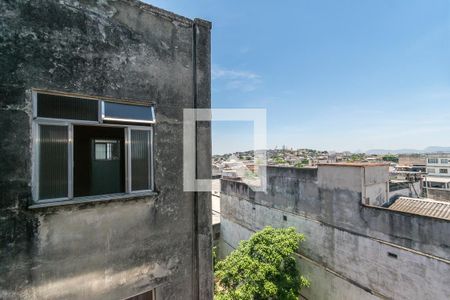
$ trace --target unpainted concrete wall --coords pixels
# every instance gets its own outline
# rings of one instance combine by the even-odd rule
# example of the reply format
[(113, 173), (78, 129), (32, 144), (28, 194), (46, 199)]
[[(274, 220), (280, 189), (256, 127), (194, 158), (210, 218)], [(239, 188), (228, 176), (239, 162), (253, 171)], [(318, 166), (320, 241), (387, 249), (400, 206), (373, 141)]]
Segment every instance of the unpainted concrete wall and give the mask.
[[(303, 266), (301, 271), (312, 280), (312, 287), (304, 290), (302, 294), (309, 299), (365, 299), (384, 298), (407, 299), (446, 299), (450, 296), (449, 279), (446, 275), (450, 270), (448, 243), (440, 234), (446, 235), (450, 229), (449, 222), (442, 220), (410, 215), (362, 205), (362, 191), (364, 174), (359, 167), (324, 167), (320, 166), (315, 177), (313, 173), (307, 175), (297, 170), (286, 170), (285, 187), (280, 179), (285, 168), (268, 168), (269, 183), (277, 182), (278, 187), (269, 187), (268, 195), (253, 193), (242, 183), (223, 180), (221, 198), (221, 257), (227, 254), (243, 239), (247, 239), (252, 233), (269, 225), (277, 227), (294, 226), (308, 238), (301, 248), (299, 255)], [(300, 192), (307, 186), (311, 192), (294, 194), (292, 182), (297, 182)], [(267, 198), (275, 200), (271, 205)], [(312, 188), (315, 183), (317, 191)], [(278, 197), (272, 192), (276, 190)]]
[(426, 197), (429, 198), (441, 201), (445, 201), (450, 202), (450, 190), (444, 190), (432, 189), (428, 188), (427, 190), (426, 188)]
[[(0, 293), (0, 299), (122, 299), (156, 288), (159, 299), (212, 298), (211, 235), (210, 204), (210, 194), (183, 193), (182, 176), (182, 124), (183, 108), (210, 108), (210, 23), (200, 20), (193, 21), (133, 0), (82, 0), (0, 1), (0, 155)], [(31, 202), (31, 92), (33, 88), (154, 103), (157, 121), (154, 132), (155, 182), (156, 196), (38, 209), (28, 209)], [(207, 161), (210, 156), (210, 126), (204, 123), (197, 138), (199, 152)], [(210, 164), (198, 164), (198, 174), (210, 174)]]

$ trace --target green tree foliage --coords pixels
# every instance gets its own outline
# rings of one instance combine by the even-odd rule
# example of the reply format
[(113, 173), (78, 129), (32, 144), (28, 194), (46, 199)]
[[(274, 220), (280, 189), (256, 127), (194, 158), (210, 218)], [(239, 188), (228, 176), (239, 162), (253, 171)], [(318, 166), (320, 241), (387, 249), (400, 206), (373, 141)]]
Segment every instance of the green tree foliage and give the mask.
[(309, 286), (309, 281), (299, 274), (296, 260), (294, 255), (299, 246), (300, 242), (304, 241), (304, 236), (296, 232), (295, 228), (275, 229), (271, 227), (267, 227), (259, 232), (254, 234), (248, 241), (244, 241), (240, 243), (239, 247), (223, 260), (217, 263), (215, 274), (216, 277), (215, 300), (257, 300), (268, 299), (297, 300), (300, 292), (300, 288)]
[(383, 161), (386, 161), (398, 163), (399, 160), (397, 156), (395, 155), (388, 154), (386, 155), (385, 155), (382, 157)]
[(216, 265), (218, 260), (217, 255), (217, 247), (214, 246), (212, 249), (213, 266), (213, 269), (216, 270)]
[(283, 157), (279, 156), (278, 156), (274, 158), (273, 161), (274, 163), (279, 164), (285, 164), (286, 162)]
[(309, 165), (309, 160), (307, 159), (303, 159), (299, 161), (297, 161), (294, 165), (294, 167), (298, 168), (302, 168), (306, 166), (307, 165)]
[(296, 162), (298, 163), (295, 163), (294, 167), (297, 168), (303, 168), (304, 166), (304, 164), (300, 162)]
[(361, 153), (355, 153), (357, 154), (352, 154), (349, 160), (350, 162), (354, 162), (363, 161), (365, 159), (365, 155)]

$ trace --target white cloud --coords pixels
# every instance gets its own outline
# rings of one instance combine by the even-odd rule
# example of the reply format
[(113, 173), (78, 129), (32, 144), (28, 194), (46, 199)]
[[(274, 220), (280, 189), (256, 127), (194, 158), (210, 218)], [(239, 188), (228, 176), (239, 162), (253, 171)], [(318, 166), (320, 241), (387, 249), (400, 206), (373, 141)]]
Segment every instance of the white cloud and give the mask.
[(220, 85), (224, 87), (228, 90), (239, 90), (243, 91), (248, 92), (255, 90), (261, 82), (261, 76), (253, 72), (240, 70), (228, 69), (215, 65), (213, 65), (212, 70), (212, 79)]

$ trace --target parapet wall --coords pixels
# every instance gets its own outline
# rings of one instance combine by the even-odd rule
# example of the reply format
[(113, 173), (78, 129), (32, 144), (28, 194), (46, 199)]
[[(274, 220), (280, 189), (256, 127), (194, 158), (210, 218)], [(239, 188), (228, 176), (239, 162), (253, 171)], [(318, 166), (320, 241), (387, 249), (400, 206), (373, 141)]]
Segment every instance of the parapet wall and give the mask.
[(299, 169), (279, 167), (267, 167), (267, 193), (254, 192), (245, 183), (226, 180), (222, 180), (222, 197), (229, 195), (271, 208), (299, 215), (304, 215), (312, 219), (359, 234), (372, 237), (439, 257), (450, 260), (450, 241), (447, 236), (450, 232), (450, 221), (395, 211), (362, 203), (383, 197), (381, 203), (387, 200), (387, 194), (383, 187), (387, 188), (388, 174), (385, 166), (355, 165), (323, 165), (315, 169)]
[(450, 283), (446, 272), (450, 272), (450, 256), (448, 235), (450, 231), (450, 222), (444, 220), (398, 212), (365, 204), (383, 200), (387, 197), (387, 167), (380, 165), (324, 165), (314, 169), (298, 169), (274, 167), (268, 167), (267, 172), (268, 187), (266, 193), (252, 191), (245, 183), (226, 180), (222, 180), (221, 205), (221, 251), (223, 256), (238, 245), (239, 241), (247, 238), (254, 232), (266, 226), (282, 227), (293, 226), (308, 238), (300, 250), (299, 257), (304, 268), (300, 271), (311, 279), (312, 287), (301, 294), (308, 299), (371, 299), (384, 298), (407, 299), (445, 299), (450, 297)]
[(425, 195), (429, 198), (441, 201), (445, 201), (450, 202), (450, 190), (433, 189), (429, 188), (428, 190), (427, 188), (427, 195)]

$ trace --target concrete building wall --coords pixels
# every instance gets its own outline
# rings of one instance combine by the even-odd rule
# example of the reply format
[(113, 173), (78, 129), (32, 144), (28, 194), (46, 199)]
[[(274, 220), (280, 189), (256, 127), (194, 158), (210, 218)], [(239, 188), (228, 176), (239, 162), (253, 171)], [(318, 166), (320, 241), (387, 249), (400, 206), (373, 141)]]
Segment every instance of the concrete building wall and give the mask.
[(426, 188), (426, 197), (430, 198), (431, 199), (450, 202), (450, 190), (436, 189), (430, 188)]
[(449, 177), (450, 175), (450, 154), (437, 154), (433, 155), (427, 155), (427, 165), (426, 163), (427, 171), (430, 176), (445, 177)]
[(279, 227), (293, 226), (308, 238), (299, 251), (299, 258), (302, 264), (301, 272), (312, 280), (311, 288), (305, 289), (301, 294), (308, 299), (366, 299), (383, 298), (406, 299), (446, 299), (450, 297), (449, 279), (446, 275), (450, 270), (449, 253), (449, 242), (441, 236), (449, 234), (450, 227), (448, 221), (404, 214), (362, 204), (364, 186), (371, 186), (388, 178), (375, 176), (381, 174), (383, 167), (372, 167), (376, 170), (362, 170), (369, 168), (364, 166), (319, 166), (315, 175), (313, 171), (281, 168), (268, 168), (269, 189), (267, 195), (262, 193), (253, 193), (245, 184), (223, 180), (221, 198), (221, 256), (225, 255), (238, 245), (239, 241), (268, 225)]
[[(122, 299), (156, 288), (158, 299), (212, 299), (210, 193), (183, 193), (182, 174), (182, 125), (183, 108), (210, 108), (210, 23), (202, 20), (190, 20), (133, 0), (75, 1), (22, 0), (0, 2), (0, 125), (0, 274), (0, 299)], [(155, 194), (144, 196), (131, 196), (108, 202), (74, 203), (64, 206), (43, 207), (31, 209), (31, 92), (33, 88), (103, 97), (155, 103), (157, 123), (154, 128)], [(210, 124), (202, 124), (198, 129), (197, 143), (199, 154), (210, 163)], [(210, 174), (210, 164), (198, 163), (197, 172), (204, 179)]]
[(399, 162), (397, 163), (401, 166), (405, 166), (422, 165), (426, 165), (427, 161), (427, 159), (425, 155), (423, 154), (401, 154), (397, 157), (399, 157)]

